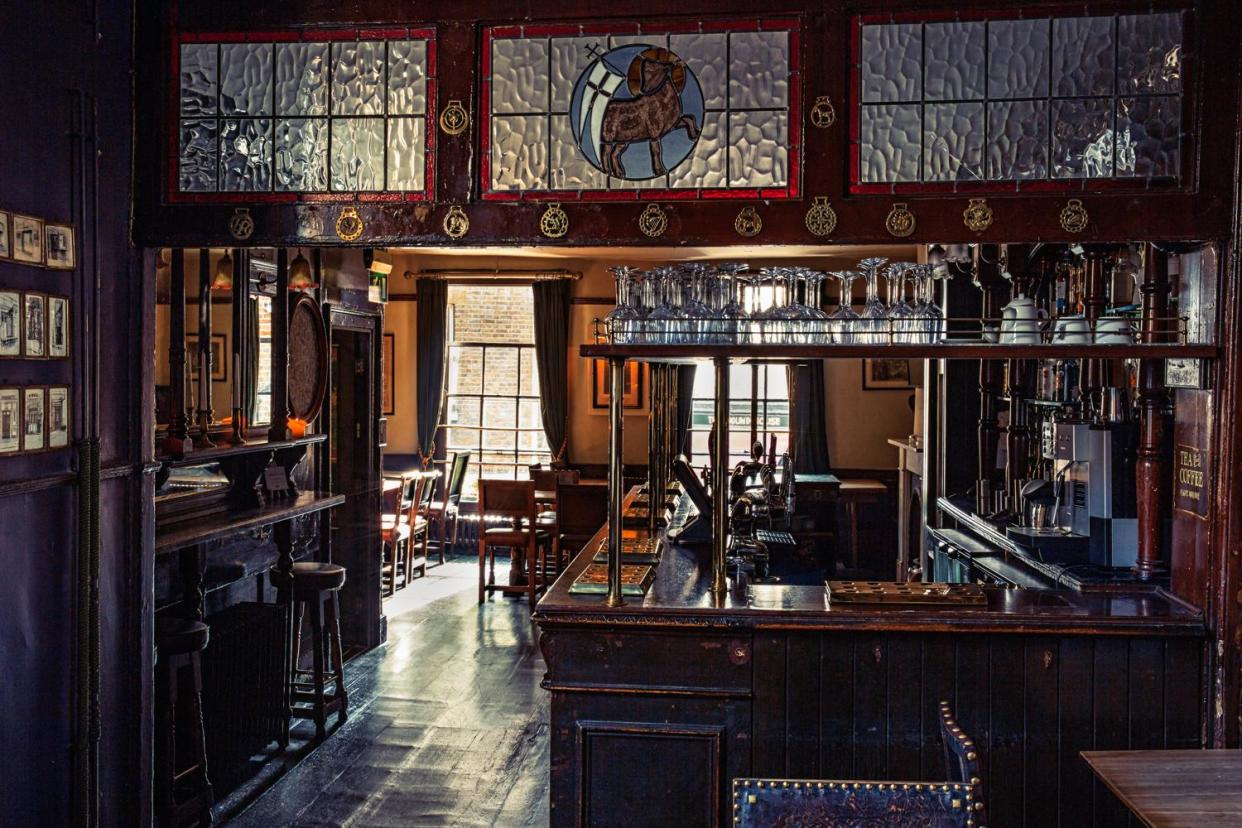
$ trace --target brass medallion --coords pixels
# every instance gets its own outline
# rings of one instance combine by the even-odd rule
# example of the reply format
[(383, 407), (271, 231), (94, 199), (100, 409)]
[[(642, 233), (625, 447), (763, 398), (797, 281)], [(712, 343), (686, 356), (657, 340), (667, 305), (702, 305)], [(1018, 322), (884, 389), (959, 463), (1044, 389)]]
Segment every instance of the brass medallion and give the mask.
[(746, 206), (741, 209), (734, 221), (734, 227), (737, 233), (744, 237), (751, 238), (757, 236), (762, 230), (763, 222), (753, 206)]
[(980, 233), (990, 227), (994, 220), (993, 211), (984, 198), (971, 198), (968, 206), (963, 212), (963, 219), (965, 226), (973, 232)]
[(638, 224), (642, 233), (649, 238), (656, 238), (661, 236), (665, 233), (668, 223), (667, 213), (658, 205), (653, 203), (646, 206), (638, 218)]
[(824, 237), (830, 235), (837, 225), (837, 215), (824, 195), (813, 198), (813, 203), (806, 213), (804, 221), (809, 232), (818, 237)]
[(1081, 233), (1089, 223), (1089, 216), (1080, 199), (1070, 198), (1059, 215), (1061, 227), (1067, 232), (1072, 233)]
[(439, 116), (439, 124), (442, 131), (447, 135), (454, 136), (462, 134), (469, 126), (469, 115), (460, 100), (450, 100)]
[(886, 218), (885, 225), (889, 233), (895, 237), (902, 238), (912, 235), (916, 226), (916, 220), (906, 203), (895, 203)]
[(445, 234), (454, 239), (463, 238), (469, 231), (469, 219), (460, 205), (452, 205), (443, 220), (442, 225)]
[(336, 233), (342, 241), (351, 242), (360, 238), (365, 228), (364, 224), (355, 207), (344, 207), (335, 222)]
[(836, 115), (835, 110), (828, 96), (818, 96), (815, 101), (810, 111), (810, 119), (813, 125), (819, 128), (827, 128), (833, 125), (836, 120)]
[(553, 239), (561, 238), (567, 233), (569, 224), (567, 215), (558, 202), (552, 202), (540, 217), (540, 230), (545, 237)]
[(254, 221), (249, 212), (249, 208), (236, 208), (228, 223), (229, 230), (234, 239), (238, 241), (244, 241), (250, 238), (254, 231), (255, 227)]

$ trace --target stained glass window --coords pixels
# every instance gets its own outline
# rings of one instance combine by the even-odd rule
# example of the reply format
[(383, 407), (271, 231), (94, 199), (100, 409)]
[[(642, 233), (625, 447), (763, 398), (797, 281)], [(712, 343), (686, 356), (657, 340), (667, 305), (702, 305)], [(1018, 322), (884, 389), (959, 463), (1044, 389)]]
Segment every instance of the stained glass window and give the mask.
[(954, 20), (919, 22), (862, 18), (856, 27), (856, 103), (854, 189), (858, 191), (888, 190), (905, 183), (944, 183), (967, 190), (972, 183), (1006, 181), (1018, 182), (1099, 178), (1178, 180), (1181, 170), (1182, 92), (1182, 14), (1170, 13), (1027, 19)]
[(434, 43), (428, 30), (400, 30), (377, 33), (358, 32), (353, 39), (315, 40), (240, 38), (242, 42), (210, 41), (181, 42), (176, 48), (179, 62), (179, 111), (178, 172), (174, 195), (245, 193), (247, 198), (269, 194), (320, 194), (401, 193), (406, 198), (423, 198), (429, 188), (431, 161), (426, 144), (427, 122), (434, 104)]
[(583, 192), (611, 192), (616, 199), (637, 198), (639, 191), (708, 191), (774, 198), (798, 196), (797, 132), (798, 64), (797, 21), (734, 21), (726, 23), (698, 23), (674, 28), (618, 24), (491, 27), (484, 31), (484, 149), (481, 181), (485, 198), (521, 197), (523, 193), (557, 192), (570, 199)]

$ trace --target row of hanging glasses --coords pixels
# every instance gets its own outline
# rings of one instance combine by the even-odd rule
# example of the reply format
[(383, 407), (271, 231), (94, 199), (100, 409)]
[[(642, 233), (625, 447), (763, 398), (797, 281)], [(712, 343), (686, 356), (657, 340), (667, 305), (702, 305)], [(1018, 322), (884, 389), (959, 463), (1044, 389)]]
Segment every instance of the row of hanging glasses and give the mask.
[[(930, 343), (944, 341), (945, 317), (935, 300), (937, 281), (947, 278), (947, 272), (927, 264), (891, 262), (881, 257), (862, 258), (856, 269), (824, 272), (805, 267), (775, 266), (752, 270), (747, 264), (735, 262), (664, 265), (645, 270), (627, 266), (610, 267), (616, 282), (617, 305), (605, 318), (607, 335), (616, 344), (857, 344)], [(829, 314), (821, 308), (822, 285), (831, 277), (839, 282), (841, 297), (850, 297)], [(861, 280), (866, 284), (865, 298), (858, 312), (853, 307), (854, 283)], [(880, 278), (886, 281), (885, 298), (880, 296)]]

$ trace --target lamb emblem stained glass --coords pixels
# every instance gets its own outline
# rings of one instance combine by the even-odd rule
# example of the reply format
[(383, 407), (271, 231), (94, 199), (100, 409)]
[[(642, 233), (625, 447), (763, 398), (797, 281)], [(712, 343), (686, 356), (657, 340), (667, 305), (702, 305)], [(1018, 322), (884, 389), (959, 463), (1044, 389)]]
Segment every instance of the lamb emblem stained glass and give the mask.
[(570, 120), (574, 138), (586, 159), (600, 172), (623, 179), (644, 180), (666, 174), (687, 160), (702, 131), (704, 103), (698, 80), (680, 57), (667, 49), (643, 43), (617, 48), (600, 55), (578, 76), (570, 106)]

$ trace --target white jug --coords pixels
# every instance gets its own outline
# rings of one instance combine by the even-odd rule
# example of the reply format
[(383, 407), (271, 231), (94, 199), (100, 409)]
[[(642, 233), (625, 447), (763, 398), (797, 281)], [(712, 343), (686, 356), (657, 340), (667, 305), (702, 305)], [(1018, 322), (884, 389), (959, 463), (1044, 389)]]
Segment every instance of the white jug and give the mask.
[(1002, 309), (1002, 316), (1000, 341), (1004, 344), (1039, 344), (1041, 340), (1041, 333), (1049, 316), (1046, 310), (1038, 307), (1032, 299), (1020, 294)]

